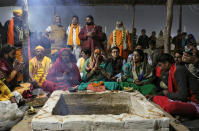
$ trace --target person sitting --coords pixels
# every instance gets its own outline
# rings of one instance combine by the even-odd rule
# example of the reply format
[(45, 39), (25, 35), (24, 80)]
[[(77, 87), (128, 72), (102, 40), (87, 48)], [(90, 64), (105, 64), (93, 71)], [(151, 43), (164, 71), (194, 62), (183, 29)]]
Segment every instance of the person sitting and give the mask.
[(19, 62), (16, 60), (16, 48), (8, 44), (5, 44), (2, 48), (1, 52), (0, 53), (0, 70), (5, 76), (5, 83), (9, 88), (12, 92), (18, 84), (17, 81), (17, 75), (21, 72), (22, 72), (24, 64), (25, 63)]
[(83, 71), (83, 75), (82, 80), (88, 82), (99, 81), (103, 80), (101, 81), (109, 80), (111, 76), (113, 71), (111, 66), (112, 65), (104, 61), (103, 60), (103, 56), (100, 54), (102, 53), (100, 49), (95, 49), (90, 58), (85, 62)]
[(55, 90), (68, 90), (68, 88), (73, 87), (79, 84), (81, 80), (80, 74), (78, 68), (71, 58), (72, 54), (70, 50), (65, 48), (62, 48), (59, 52), (58, 57), (56, 60), (55, 64), (54, 62), (53, 64), (49, 71), (46, 79), (47, 79), (42, 85), (43, 90), (48, 92), (51, 93)]
[(180, 64), (184, 64), (184, 62), (182, 60), (183, 53), (183, 49), (178, 49), (180, 50), (176, 50), (174, 54), (174, 58), (176, 65)]
[(85, 63), (83, 69), (83, 75), (82, 80), (86, 83), (81, 83), (78, 87), (79, 90), (85, 90), (91, 82), (92, 83), (103, 83), (107, 90), (112, 90), (120, 88), (118, 87), (119, 85), (115, 82), (109, 82), (111, 78), (113, 71), (111, 64), (104, 60), (104, 57), (102, 55), (102, 51), (99, 49), (95, 49), (91, 56)]
[(157, 49), (156, 48), (155, 44), (151, 41), (149, 41), (149, 48), (144, 50), (144, 52), (146, 55), (146, 59), (148, 63), (154, 67), (156, 66), (157, 60), (158, 55), (161, 54), (161, 50)]
[(119, 78), (120, 77), (122, 68), (123, 60), (121, 56), (119, 56), (120, 49), (119, 48), (115, 46), (116, 47), (112, 47), (110, 51), (111, 53), (111, 55), (109, 59), (108, 60), (109, 63), (110, 61), (113, 71), (111, 78), (112, 81), (116, 81), (118, 77)]
[(79, 58), (77, 62), (77, 66), (79, 70), (81, 77), (83, 74), (83, 68), (85, 61), (89, 58), (91, 53), (89, 49), (83, 49), (81, 52), (81, 58)]
[(189, 53), (185, 52), (182, 58), (183, 62), (188, 63), (184, 65), (175, 65), (172, 56), (168, 54), (164, 54), (160, 55), (158, 61), (158, 65), (160, 69), (160, 73), (158, 74), (163, 74), (164, 72), (169, 71), (168, 81), (167, 85), (168, 89), (164, 89), (161, 91), (163, 95), (158, 95), (153, 97), (153, 101), (157, 104), (161, 106), (165, 111), (173, 115), (177, 115), (190, 116), (198, 117), (199, 115), (199, 111), (198, 113), (199, 106), (197, 105), (199, 102), (199, 92), (198, 88), (199, 82), (199, 75), (195, 69), (196, 72), (192, 71), (194, 70), (193, 66), (191, 66), (191, 62), (195, 61), (195, 63), (199, 62), (199, 56), (191, 56)]
[(46, 56), (44, 56), (45, 49), (41, 46), (37, 46), (35, 49), (35, 54), (36, 56), (31, 59), (29, 63), (29, 75), (32, 82), (35, 83), (36, 86), (41, 87), (42, 87), (42, 83), (45, 81), (49, 70), (51, 66), (51, 59)]
[(4, 84), (5, 78), (4, 73), (0, 71), (0, 101), (4, 101), (9, 100), (13, 103), (16, 103), (16, 101), (14, 97), (14, 96), (10, 90), (6, 85), (5, 82)]
[[(0, 130), (9, 130), (17, 123), (22, 119), (25, 113), (25, 112), (24, 108), (19, 109), (17, 104), (21, 101), (22, 97), (19, 93), (15, 91), (16, 92), (11, 92), (10, 90), (5, 83), (4, 84), (6, 78), (3, 72), (0, 69), (0, 121), (1, 119), (0, 124), (4, 126), (0, 126)], [(22, 109), (24, 110), (21, 110)]]
[(144, 62), (144, 55), (143, 51), (138, 49), (139, 50), (134, 50), (133, 55), (133, 59), (131, 63), (126, 63), (122, 68), (123, 73), (122, 78), (121, 86), (122, 86), (124, 90), (126, 87), (130, 87), (141, 92), (143, 95), (154, 94), (155, 92), (155, 86), (152, 84), (148, 84), (151, 83), (152, 83), (154, 77), (153, 76), (153, 71), (150, 65), (146, 62)]

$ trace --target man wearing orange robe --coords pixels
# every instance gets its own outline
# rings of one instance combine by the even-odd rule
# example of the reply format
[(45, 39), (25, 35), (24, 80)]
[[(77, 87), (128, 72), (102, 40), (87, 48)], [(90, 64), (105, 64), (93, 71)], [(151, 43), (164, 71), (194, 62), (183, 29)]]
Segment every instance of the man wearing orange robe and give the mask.
[(110, 48), (116, 46), (120, 49), (120, 55), (123, 59), (127, 59), (128, 55), (128, 52), (131, 51), (132, 48), (130, 40), (130, 35), (128, 31), (128, 30), (125, 29), (123, 25), (123, 22), (121, 21), (117, 21), (116, 25), (116, 29), (114, 30), (113, 31), (110, 36), (109, 40), (110, 46)]

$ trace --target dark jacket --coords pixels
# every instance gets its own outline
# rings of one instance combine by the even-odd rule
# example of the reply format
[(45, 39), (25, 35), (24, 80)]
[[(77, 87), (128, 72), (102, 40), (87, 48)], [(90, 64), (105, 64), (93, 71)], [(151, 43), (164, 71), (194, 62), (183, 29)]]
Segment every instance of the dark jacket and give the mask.
[(173, 100), (188, 101), (192, 101), (196, 103), (199, 103), (199, 79), (190, 72), (186, 66), (187, 65), (177, 65), (175, 74), (174, 75), (178, 88), (177, 92), (173, 93), (168, 93), (167, 97)]

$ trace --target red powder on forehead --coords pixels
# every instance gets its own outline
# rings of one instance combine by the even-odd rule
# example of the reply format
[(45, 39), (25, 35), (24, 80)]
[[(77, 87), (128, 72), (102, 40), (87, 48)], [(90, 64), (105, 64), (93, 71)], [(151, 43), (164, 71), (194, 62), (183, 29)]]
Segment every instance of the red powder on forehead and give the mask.
[(97, 53), (101, 53), (102, 52), (98, 49), (94, 49), (96, 50), (93, 52)]

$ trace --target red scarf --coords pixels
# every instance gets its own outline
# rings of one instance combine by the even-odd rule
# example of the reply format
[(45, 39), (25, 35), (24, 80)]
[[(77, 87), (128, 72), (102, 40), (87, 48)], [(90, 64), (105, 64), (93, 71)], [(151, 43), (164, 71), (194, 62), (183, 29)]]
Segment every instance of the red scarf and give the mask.
[(169, 71), (168, 84), (168, 91), (171, 92), (177, 92), (177, 84), (174, 76), (176, 69), (176, 65), (174, 64), (173, 63)]
[[(170, 66), (168, 81), (168, 91), (171, 92), (177, 92), (177, 84), (174, 76), (176, 69), (176, 65), (174, 64), (172, 64), (171, 68)], [(156, 76), (159, 77), (161, 76), (161, 70), (157, 65), (156, 72)]]

